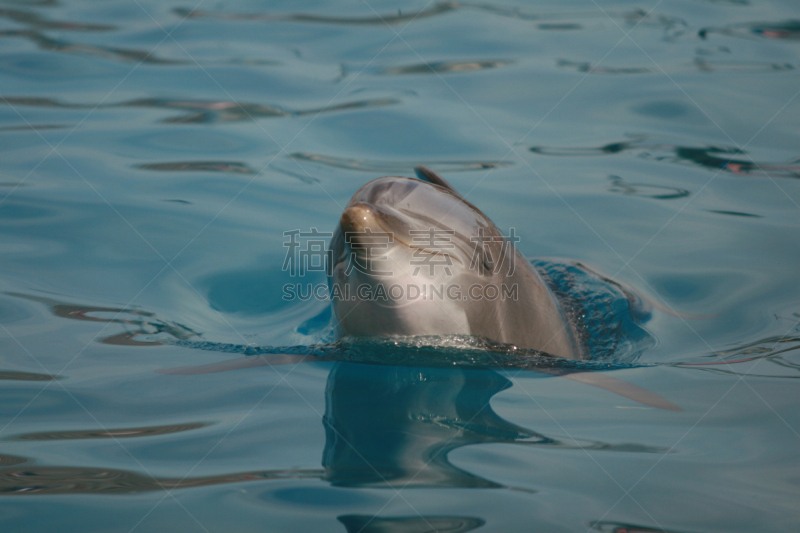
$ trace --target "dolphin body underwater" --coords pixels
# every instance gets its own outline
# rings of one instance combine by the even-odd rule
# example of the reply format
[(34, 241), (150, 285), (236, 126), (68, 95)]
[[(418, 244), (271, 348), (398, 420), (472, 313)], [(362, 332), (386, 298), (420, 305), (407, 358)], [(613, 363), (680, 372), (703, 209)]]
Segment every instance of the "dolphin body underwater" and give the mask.
[[(156, 370), (169, 375), (204, 374), (255, 367), (322, 361), (360, 362), (391, 365), (397, 362), (368, 344), (378, 338), (391, 339), (422, 354), (400, 360), (400, 364), (438, 364), (431, 357), (443, 355), (434, 348), (455, 338), (455, 345), (446, 345), (451, 349), (474, 348), (507, 356), (492, 364), (469, 361), (467, 368), (520, 368), (561, 377), (598, 387), (651, 407), (682, 412), (681, 408), (660, 395), (593, 369), (611, 365), (592, 365), (586, 344), (578, 337), (576, 324), (532, 265), (479, 209), (460, 196), (441, 176), (423, 166), (414, 168), (419, 178), (383, 177), (368, 182), (356, 192), (344, 210), (329, 247), (329, 273), (334, 329), (338, 341), (332, 344), (289, 348), (257, 347), (177, 340), (170, 344), (215, 351), (244, 354), (248, 357), (207, 364)], [(590, 274), (612, 284), (618, 284), (589, 270)], [(464, 339), (478, 339), (477, 343), (458, 344)], [(462, 362), (439, 361), (446, 366)], [(368, 342), (358, 346), (360, 336)], [(572, 360), (576, 365), (559, 364)], [(356, 345), (340, 344), (352, 340)], [(635, 298), (623, 289), (628, 299)]]

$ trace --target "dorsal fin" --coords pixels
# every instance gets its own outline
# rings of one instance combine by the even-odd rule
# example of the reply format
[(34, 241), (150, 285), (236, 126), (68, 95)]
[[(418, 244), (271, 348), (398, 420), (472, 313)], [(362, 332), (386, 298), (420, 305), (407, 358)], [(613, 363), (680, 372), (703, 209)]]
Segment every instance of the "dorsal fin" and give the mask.
[(430, 169), (424, 166), (418, 166), (414, 169), (417, 176), (420, 180), (426, 181), (449, 190), (454, 194), (460, 197), (460, 195), (457, 190), (446, 181), (437, 173)]

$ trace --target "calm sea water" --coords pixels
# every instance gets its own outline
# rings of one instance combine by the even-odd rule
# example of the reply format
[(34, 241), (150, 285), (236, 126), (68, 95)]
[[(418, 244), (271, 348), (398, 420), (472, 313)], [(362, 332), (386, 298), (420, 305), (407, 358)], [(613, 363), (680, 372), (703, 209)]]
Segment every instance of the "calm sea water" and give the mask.
[[(4, 531), (301, 531), (360, 532), (573, 531), (786, 532), (800, 528), (800, 283), (800, 10), (794, 0), (549, 1), (535, 2), (254, 1), (196, 2), (41, 0), (0, 4), (0, 522)], [(167, 338), (258, 346), (304, 346), (326, 341), (327, 301), (282, 299), (287, 230), (331, 232), (345, 203), (360, 185), (381, 175), (410, 175), (419, 163), (439, 171), (504, 230), (515, 227), (525, 256), (583, 262), (625, 284), (654, 306), (631, 357), (604, 374), (643, 387), (681, 406), (682, 412), (651, 408), (595, 387), (518, 368), (475, 369), (320, 361), (196, 375), (163, 375), (157, 370), (243, 359), (243, 354), (145, 342)], [(324, 283), (323, 273), (314, 271), (303, 282)], [(609, 322), (625, 318), (608, 306)]]

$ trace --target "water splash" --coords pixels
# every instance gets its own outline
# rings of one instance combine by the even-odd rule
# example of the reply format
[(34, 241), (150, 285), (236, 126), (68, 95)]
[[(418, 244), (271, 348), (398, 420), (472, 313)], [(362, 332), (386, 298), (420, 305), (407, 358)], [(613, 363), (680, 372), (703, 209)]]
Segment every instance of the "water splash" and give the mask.
[[(168, 340), (167, 344), (198, 350), (253, 356), (252, 366), (319, 361), (332, 361), (407, 367), (478, 369), (563, 370), (604, 370), (645, 366), (631, 363), (565, 359), (544, 352), (496, 342), (481, 337), (464, 335), (437, 335), (431, 336), (365, 337), (341, 339), (332, 343), (301, 346), (280, 347), (217, 343), (208, 341)], [(200, 366), (191, 371), (174, 373), (200, 373)], [(271, 356), (294, 356), (285, 358), (271, 360)], [(222, 367), (209, 367), (210, 371), (224, 370)]]

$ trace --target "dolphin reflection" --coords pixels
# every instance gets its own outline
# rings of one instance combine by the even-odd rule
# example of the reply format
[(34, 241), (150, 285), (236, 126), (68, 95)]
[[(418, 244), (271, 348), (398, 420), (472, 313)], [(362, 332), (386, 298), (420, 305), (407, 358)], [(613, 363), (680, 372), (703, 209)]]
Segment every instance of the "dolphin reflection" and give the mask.
[[(492, 409), (490, 402), (494, 395), (511, 387), (511, 381), (492, 370), (400, 367), (336, 362), (329, 373), (325, 395), (326, 407), (322, 422), (326, 436), (320, 469), (290, 469), (256, 470), (189, 477), (164, 477), (131, 471), (90, 466), (37, 465), (33, 459), (14, 456), (0, 456), (0, 495), (65, 494), (121, 494), (190, 488), (223, 484), (293, 479), (319, 479), (337, 487), (408, 488), (484, 488), (507, 489), (535, 493), (535, 488), (509, 486), (477, 475), (449, 461), (450, 451), (473, 444), (500, 443), (558, 448), (665, 454), (668, 449), (632, 443), (612, 443), (586, 439), (565, 439), (545, 435), (505, 420)], [(188, 435), (210, 424), (193, 422), (161, 427), (131, 427), (101, 431), (87, 429), (20, 435), (10, 440), (43, 440), (57, 444), (65, 440), (88, 439), (158, 439), (178, 433)]]

